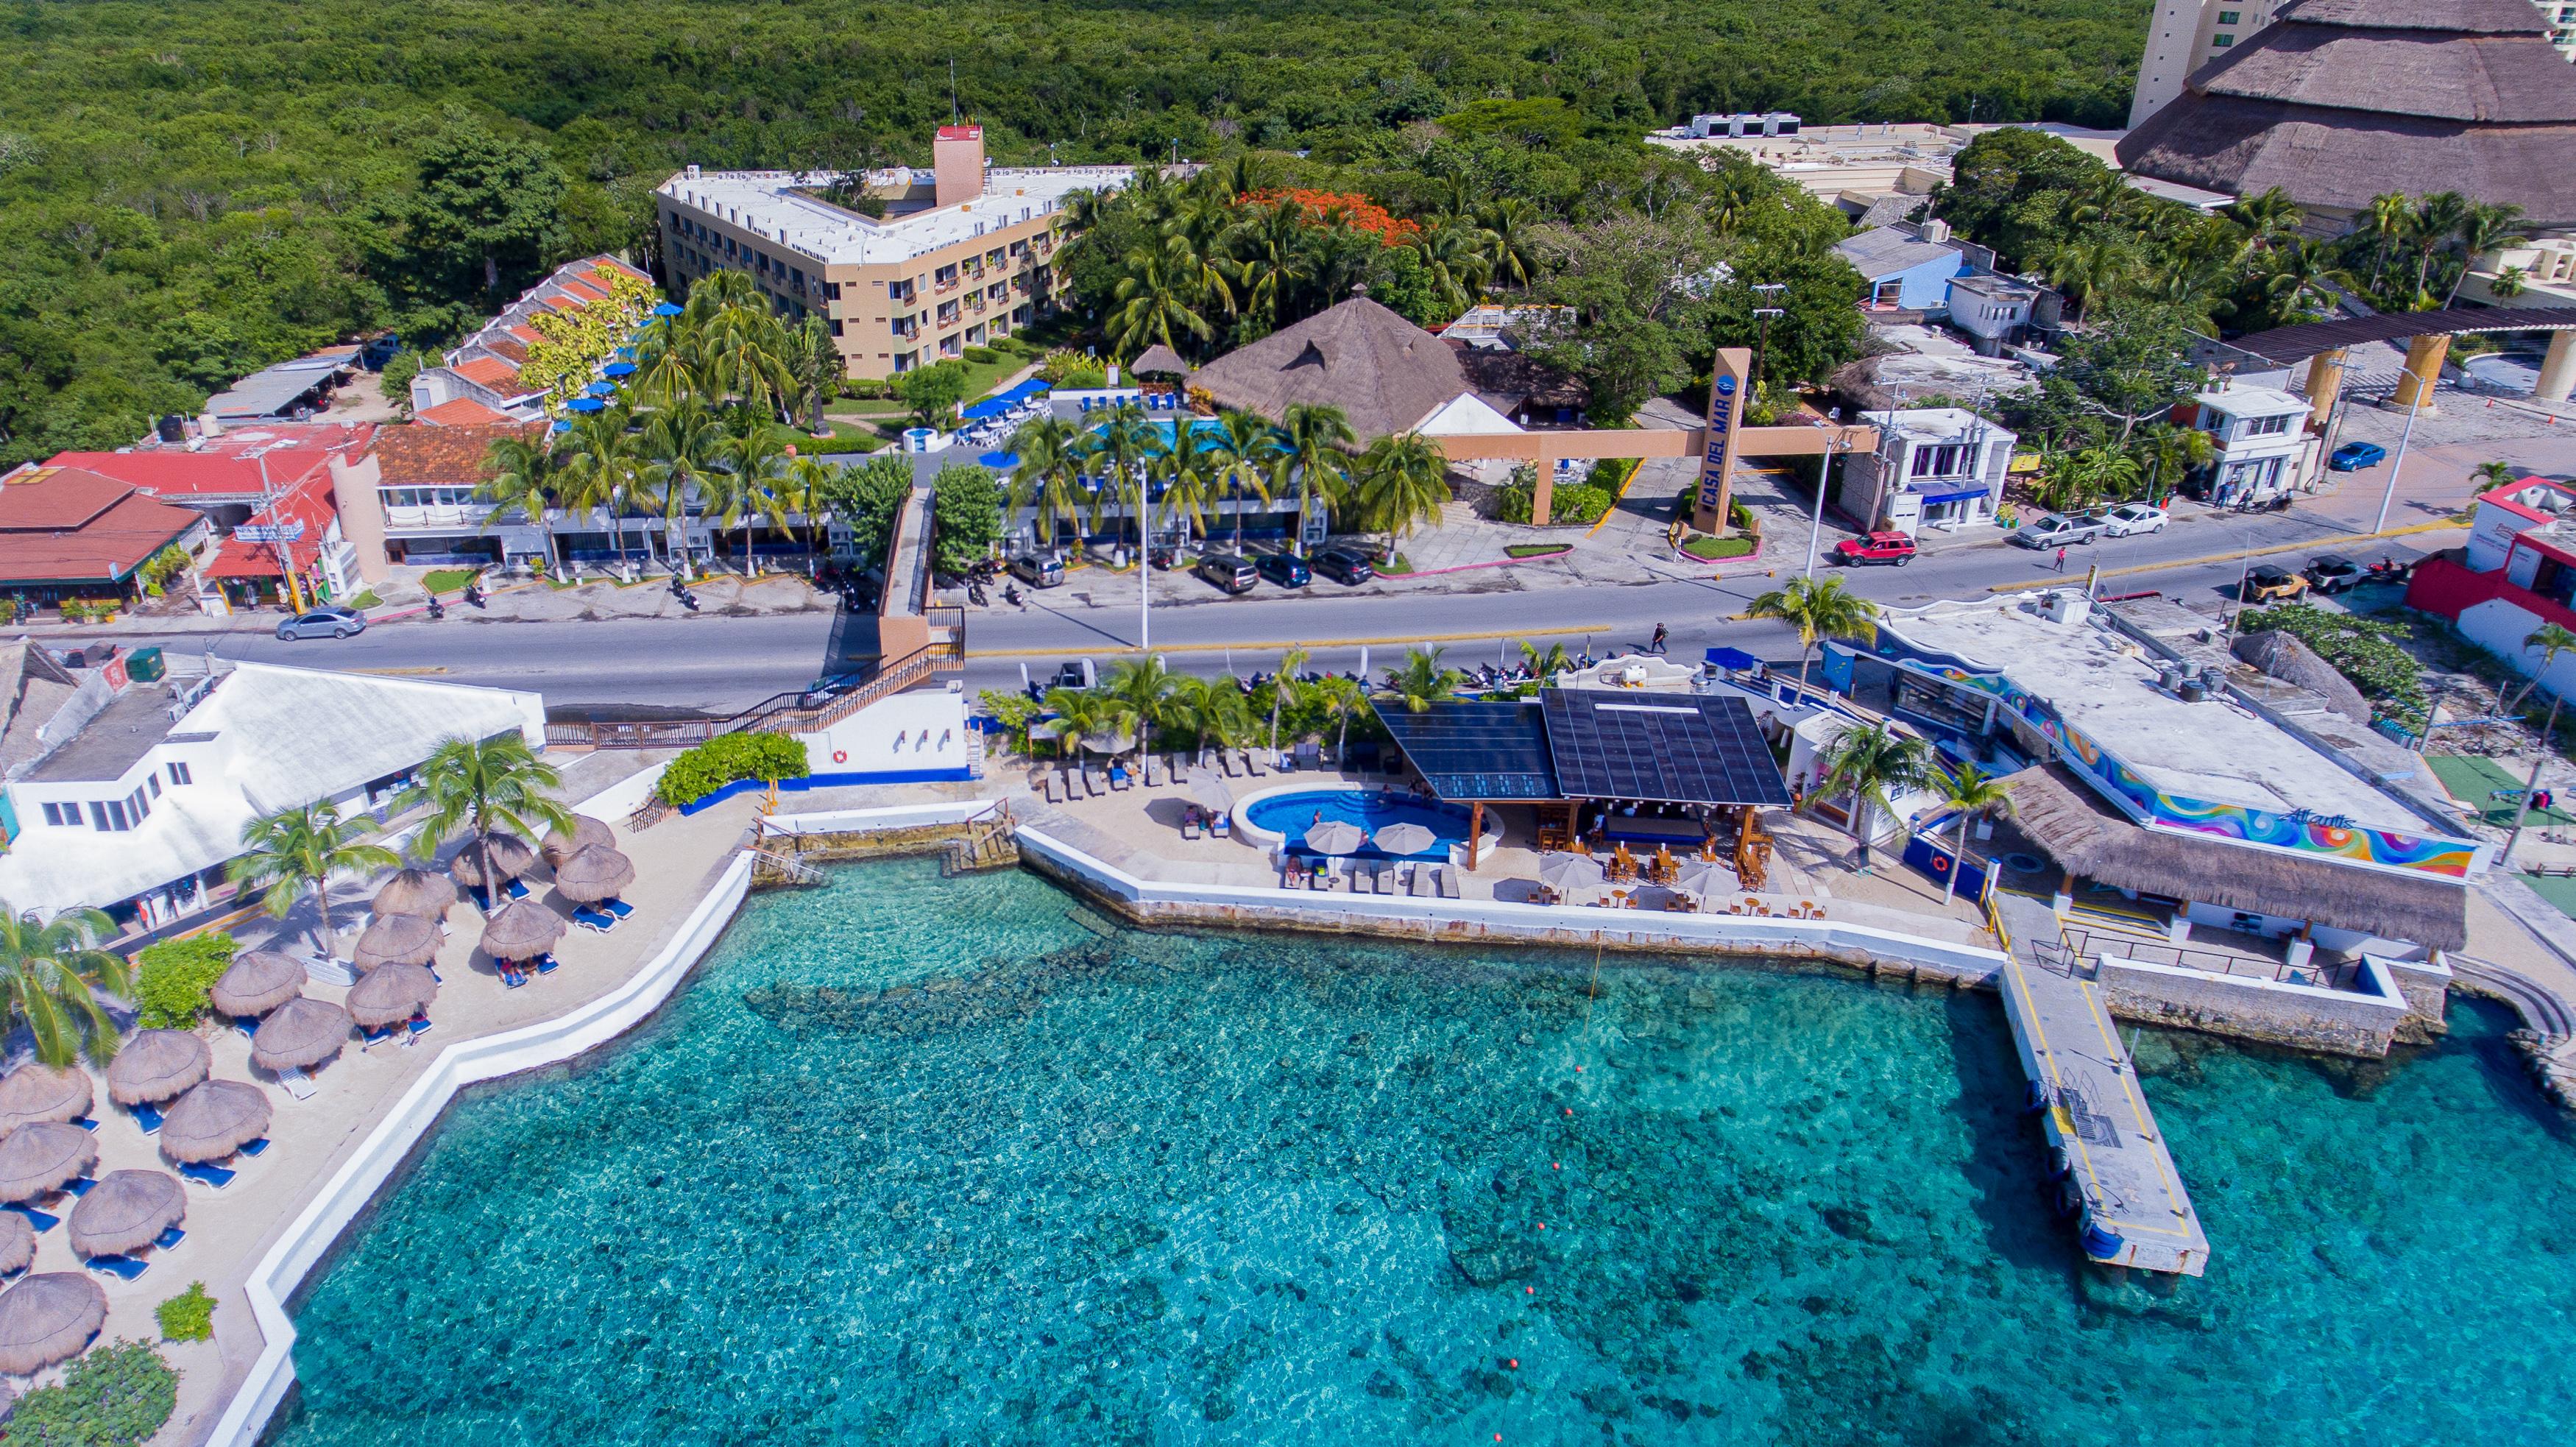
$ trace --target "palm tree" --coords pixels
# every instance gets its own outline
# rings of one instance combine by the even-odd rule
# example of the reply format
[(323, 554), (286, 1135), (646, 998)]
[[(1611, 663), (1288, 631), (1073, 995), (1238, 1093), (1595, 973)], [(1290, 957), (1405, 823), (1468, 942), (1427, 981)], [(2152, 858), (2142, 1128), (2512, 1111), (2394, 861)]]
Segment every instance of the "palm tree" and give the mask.
[(1308, 229), (1299, 203), (1285, 199), (1255, 209), (1229, 233), (1227, 244), (1234, 258), (1231, 275), (1241, 300), (1241, 313), (1259, 322), (1265, 332), (1275, 326), (1287, 300), (1309, 273)]
[(1188, 732), (1194, 744), (1203, 747), (1211, 741), (1224, 748), (1249, 732), (1251, 719), (1246, 697), (1232, 677), (1176, 676), (1164, 706), (1167, 726)]
[(1486, 234), (1470, 223), (1449, 222), (1425, 231), (1411, 244), (1422, 260), (1435, 294), (1450, 316), (1467, 310), (1480, 292), (1491, 261), (1486, 246)]
[(1528, 291), (1542, 269), (1537, 235), (1544, 219), (1531, 202), (1519, 197), (1505, 197), (1487, 205), (1477, 214), (1478, 225), (1489, 239), (1487, 276), (1506, 289)]
[(1821, 772), (1817, 791), (1827, 797), (1851, 796), (1850, 831), (1855, 841), (1857, 868), (1865, 873), (1870, 867), (1869, 826), (1877, 809), (1896, 814), (1888, 793), (1892, 790), (1926, 784), (1937, 769), (1931, 749), (1921, 739), (1897, 733), (1887, 722), (1879, 721), (1847, 727), (1820, 751), (1817, 759)]
[(2304, 215), (2297, 203), (2280, 187), (2275, 186), (2258, 195), (2244, 198), (2222, 208), (2223, 213), (2243, 227), (2257, 245), (2268, 247), (2296, 234), (2304, 222)]
[(2292, 240), (2269, 249), (2260, 268), (2262, 290), (2272, 309), (2274, 324), (2285, 325), (2305, 319), (2317, 308), (2329, 304), (2334, 298), (2334, 279), (2326, 262), (2327, 250), (2322, 245)]
[(1211, 436), (1200, 443), (1202, 455), (1212, 467), (1214, 479), (1222, 495), (1234, 498), (1234, 541), (1237, 552), (1241, 550), (1245, 493), (1257, 496), (1266, 508), (1270, 502), (1269, 475), (1280, 453), (1278, 432), (1266, 419), (1248, 411), (1236, 409), (1223, 412)]
[(1096, 429), (1090, 455), (1105, 461), (1109, 475), (1093, 502), (1093, 526), (1097, 529), (1103, 504), (1124, 494), (1133, 495), (1140, 550), (1145, 546), (1147, 523), (1146, 500), (1148, 464), (1164, 450), (1159, 430), (1139, 405), (1128, 401), (1113, 408), (1105, 424)]
[(2408, 198), (2401, 193), (2383, 193), (2373, 197), (2362, 215), (2360, 229), (2374, 240), (2374, 263), (2370, 288), (2376, 292), (2381, 283), (2392, 247), (2402, 242), (2409, 233), (2412, 211)]
[(1078, 481), (1089, 434), (1075, 424), (1050, 414), (1031, 420), (1015, 432), (1010, 446), (1019, 459), (1012, 472), (1012, 511), (1035, 504), (1040, 535), (1051, 548), (1054, 543), (1056, 517), (1078, 522), (1084, 500)]
[(2471, 213), (2474, 203), (2458, 192), (2446, 191), (2421, 197), (2408, 226), (2408, 240), (2419, 251), (2414, 301), (2419, 307), (2427, 290), (2432, 257), (2441, 246), (2451, 240)]
[(1140, 247), (1129, 254), (1126, 272), (1117, 283), (1113, 294), (1118, 306), (1107, 318), (1106, 327), (1112, 345), (1121, 356), (1133, 356), (1159, 341), (1186, 357), (1197, 354), (1195, 343), (1214, 337), (1214, 327), (1191, 305), (1194, 295), (1194, 279), (1163, 250)]
[(562, 503), (575, 486), (567, 460), (557, 452), (550, 438), (540, 439), (521, 434), (496, 438), (488, 449), (486, 459), (487, 476), (475, 491), (479, 499), (495, 504), (482, 523), (487, 530), (496, 527), (515, 508), (538, 527), (544, 540), (548, 576), (554, 576), (559, 569), (550, 510)]
[(821, 409), (836, 393), (847, 369), (824, 316), (820, 312), (808, 314), (802, 326), (785, 330), (781, 358), (790, 387), (781, 419), (793, 423), (801, 415), (807, 432), (820, 435), (827, 430)]
[(640, 444), (647, 461), (644, 471), (645, 491), (655, 511), (660, 513), (665, 524), (666, 558), (675, 577), (684, 572), (688, 558), (686, 531), (688, 503), (698, 499), (701, 487), (708, 485), (725, 432), (718, 417), (705, 406), (692, 400), (654, 414), (645, 426)]
[[(2539, 666), (2503, 710), (2508, 715), (2518, 713), (2560, 654), (2576, 648), (2576, 632), (2554, 623), (2545, 623), (2522, 640), (2524, 653), (2536, 649), (2543, 653)], [(2553, 690), (2552, 725), (2541, 734), (2544, 742), (2553, 735), (2557, 691)]]
[(2054, 248), (2045, 262), (2045, 274), (2049, 282), (2076, 302), (2076, 321), (2079, 325), (2086, 310), (2099, 297), (2117, 290), (2137, 271), (2137, 255), (2133, 248), (2117, 237), (2101, 233), (2092, 233)]
[(1352, 718), (1366, 715), (1371, 707), (1363, 687), (1352, 679), (1331, 674), (1314, 685), (1314, 694), (1326, 718), (1336, 726), (1335, 759), (1337, 763), (1346, 760), (1347, 732)]
[(2511, 463), (2501, 460), (2491, 460), (2478, 466), (2472, 474), (2478, 481), (2476, 490), (2481, 492), (2512, 483), (2519, 479), (2521, 472)]
[(1972, 819), (2009, 812), (2012, 797), (2004, 781), (1988, 774), (1973, 763), (1963, 763), (1953, 768), (1934, 767), (1929, 782), (1942, 810), (1956, 812), (1957, 838), (1952, 867), (1944, 873), (1944, 906), (1954, 898), (1961, 863), (1965, 860), (1968, 825)]
[(1209, 450), (1199, 445), (1193, 432), (1186, 424), (1177, 429), (1174, 444), (1153, 463), (1163, 482), (1162, 513), (1182, 525), (1182, 541), (1187, 542), (1192, 526), (1204, 534), (1207, 509), (1217, 501), (1217, 484)]
[(577, 418), (572, 426), (569, 462), (571, 489), (566, 504), (581, 511), (604, 513), (624, 573), (627, 558), (623, 519), (640, 491), (645, 465), (641, 439), (632, 429), (632, 416), (624, 407), (613, 407)]
[(1104, 690), (1089, 690), (1058, 687), (1048, 691), (1044, 705), (1058, 716), (1058, 742), (1067, 757), (1072, 757), (1088, 738), (1111, 739), (1139, 725), (1134, 715), (1124, 702)]
[(1367, 525), (1388, 531), (1391, 555), (1420, 520), (1437, 524), (1450, 497), (1444, 455), (1438, 442), (1413, 432), (1378, 438), (1359, 459), (1356, 496)]
[(1122, 660), (1113, 665), (1102, 685), (1102, 692), (1117, 703), (1126, 715), (1136, 720), (1140, 745), (1146, 727), (1164, 716), (1178, 680), (1158, 654)]
[(1402, 702), (1407, 712), (1419, 714), (1428, 711), (1434, 704), (1452, 699), (1466, 680), (1464, 674), (1441, 663), (1445, 649), (1417, 647), (1408, 650), (1404, 665), (1389, 674), (1385, 690), (1386, 694)]
[(1343, 410), (1337, 406), (1301, 402), (1288, 404), (1283, 415), (1284, 442), (1278, 464), (1294, 476), (1299, 501), (1291, 530), (1292, 552), (1303, 556), (1305, 520), (1315, 497), (1322, 497), (1328, 509), (1338, 504), (1347, 481), (1347, 455), (1343, 449), (1357, 441)]
[(1542, 652), (1534, 643), (1523, 639), (1519, 644), (1526, 666), (1536, 680), (1542, 683), (1558, 674), (1572, 669), (1572, 661), (1561, 643), (1552, 643)]
[(2463, 251), (2462, 263), (2445, 296), (2443, 306), (2452, 306), (2471, 269), (2483, 254), (2523, 243), (2527, 238), (2513, 230), (2523, 215), (2521, 206), (2508, 203), (2473, 205), (2457, 226), (2457, 236)]
[(1767, 592), (1756, 599), (1747, 612), (1751, 618), (1789, 621), (1797, 630), (1802, 648), (1799, 681), (1802, 695), (1806, 687), (1809, 658), (1820, 641), (1830, 638), (1857, 638), (1874, 636), (1877, 605), (1846, 591), (1840, 578), (1792, 578), (1783, 589)]
[(400, 859), (389, 849), (362, 841), (372, 821), (342, 820), (335, 804), (326, 800), (273, 813), (246, 824), (240, 836), (245, 851), (228, 865), (228, 876), (239, 886), (264, 890), (262, 904), (270, 916), (282, 919), (302, 891), (309, 890), (317, 910), (317, 946), (326, 958), (335, 951), (328, 890), (332, 876), (399, 867)]
[(440, 744), (418, 770), (418, 781), (396, 801), (397, 812), (424, 805), (429, 811), (417, 838), (416, 851), (425, 862), (441, 843), (462, 825), (480, 854), (481, 876), (496, 906), (501, 897), (490, 854), (489, 835), (505, 828), (533, 840), (552, 830), (572, 831), (572, 813), (547, 794), (561, 783), (558, 771), (534, 755), (521, 733), (511, 731), (484, 740), (456, 736)]
[(787, 531), (790, 510), (779, 484), (789, 467), (791, 446), (779, 428), (761, 416), (745, 415), (745, 425), (728, 428), (717, 438), (712, 456), (717, 469), (702, 475), (718, 513), (713, 526), (722, 531), (739, 521), (742, 528), (744, 575), (757, 576), (757, 564), (752, 552), (752, 525), (757, 520), (782, 533)]
[(116, 926), (102, 910), (70, 908), (43, 922), (32, 910), (21, 914), (0, 901), (0, 1034), (25, 1025), (33, 1038), (37, 1061), (53, 1068), (68, 1068), (78, 1054), (101, 1064), (114, 1056), (120, 1031), (100, 993), (131, 997), (134, 978), (126, 959), (95, 944), (113, 934)]
[(1290, 648), (1283, 653), (1280, 665), (1273, 679), (1268, 731), (1270, 753), (1276, 756), (1278, 725), (1283, 706), (1295, 703), (1303, 686), (1297, 679), (1297, 672), (1309, 658), (1308, 650), (1301, 648)]

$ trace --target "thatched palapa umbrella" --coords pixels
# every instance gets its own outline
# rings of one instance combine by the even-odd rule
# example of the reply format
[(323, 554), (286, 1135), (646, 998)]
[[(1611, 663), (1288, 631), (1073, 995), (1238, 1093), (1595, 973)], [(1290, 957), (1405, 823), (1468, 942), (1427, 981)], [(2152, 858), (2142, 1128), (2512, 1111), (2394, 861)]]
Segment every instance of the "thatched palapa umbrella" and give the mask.
[(185, 1217), (185, 1195), (179, 1179), (163, 1171), (144, 1169), (126, 1169), (108, 1173), (76, 1203), (69, 1217), (69, 1239), (74, 1252), (83, 1257), (123, 1254), (142, 1249)]
[(191, 1032), (163, 1029), (139, 1031), (122, 1046), (107, 1070), (110, 1099), (126, 1106), (169, 1100), (206, 1078), (211, 1068), (211, 1051), (204, 1040)]
[(216, 1010), (234, 1017), (256, 1017), (300, 996), (307, 974), (301, 962), (276, 951), (253, 951), (240, 954), (210, 990), (210, 1002)]
[(86, 1073), (78, 1068), (56, 1068), (32, 1063), (22, 1066), (0, 1081), (0, 1132), (35, 1122), (63, 1122), (85, 1116), (92, 1106), (92, 1085)]
[(83, 1273), (59, 1272), (28, 1276), (0, 1295), (0, 1372), (26, 1376), (79, 1353), (96, 1335), (106, 1319), (107, 1305), (103, 1290)]
[(567, 899), (579, 904), (589, 904), (618, 897), (635, 880), (635, 870), (629, 858), (612, 848), (594, 845), (583, 849), (558, 863), (555, 872), (556, 889)]
[(191, 1089), (168, 1110), (156, 1143), (167, 1158), (180, 1163), (215, 1161), (233, 1154), (240, 1146), (263, 1135), (271, 1119), (271, 1107), (264, 1092), (252, 1084), (226, 1080), (208, 1080)]
[(518, 901), (504, 907), (495, 914), (485, 928), (481, 943), (485, 952), (495, 959), (528, 959), (550, 948), (566, 931), (563, 919), (535, 901)]
[(89, 1170), (98, 1158), (97, 1144), (90, 1132), (65, 1122), (39, 1122), (19, 1127), (0, 1139), (0, 1199), (17, 1203), (56, 1190)]
[(263, 1021), (252, 1039), (252, 1062), (271, 1071), (315, 1066), (338, 1054), (355, 1025), (349, 1012), (341, 1007), (313, 998), (300, 998), (280, 1007)]
[(12, 1274), (25, 1269), (32, 1264), (36, 1249), (36, 1236), (31, 1223), (23, 1214), (15, 1212), (0, 1212), (0, 1274)]
[(573, 829), (568, 833), (561, 829), (550, 831), (542, 843), (541, 850), (549, 865), (559, 867), (564, 861), (593, 846), (615, 848), (615, 836), (610, 827), (598, 819), (583, 815), (573, 815)]
[(377, 968), (350, 990), (345, 1004), (349, 1014), (359, 1026), (371, 1029), (404, 1021), (435, 1000), (439, 986), (429, 970), (417, 964), (393, 963)]
[(377, 893), (371, 907), (376, 916), (413, 915), (440, 918), (455, 904), (458, 894), (455, 883), (447, 877), (414, 867), (399, 870)]
[(394, 914), (378, 916), (361, 936), (352, 952), (352, 961), (361, 972), (371, 971), (390, 963), (425, 964), (434, 958), (443, 939), (436, 920), (422, 915)]
[(469, 837), (451, 862), (450, 871), (458, 883), (471, 887), (484, 885), (483, 866), (488, 851), (492, 869), (506, 879), (519, 877), (532, 867), (536, 856), (530, 846), (516, 836), (505, 832), (495, 831), (486, 835)]

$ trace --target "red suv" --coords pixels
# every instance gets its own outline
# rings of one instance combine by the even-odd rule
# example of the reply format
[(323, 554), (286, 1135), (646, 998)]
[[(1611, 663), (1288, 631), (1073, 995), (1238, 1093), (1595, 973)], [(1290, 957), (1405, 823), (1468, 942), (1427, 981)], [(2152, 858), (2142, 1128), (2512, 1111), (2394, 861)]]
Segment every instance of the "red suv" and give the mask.
[(1914, 538), (1900, 531), (1876, 531), (1859, 538), (1844, 539), (1835, 546), (1835, 555), (1842, 564), (1848, 566), (1869, 563), (1886, 563), (1901, 567), (1910, 562), (1917, 552)]

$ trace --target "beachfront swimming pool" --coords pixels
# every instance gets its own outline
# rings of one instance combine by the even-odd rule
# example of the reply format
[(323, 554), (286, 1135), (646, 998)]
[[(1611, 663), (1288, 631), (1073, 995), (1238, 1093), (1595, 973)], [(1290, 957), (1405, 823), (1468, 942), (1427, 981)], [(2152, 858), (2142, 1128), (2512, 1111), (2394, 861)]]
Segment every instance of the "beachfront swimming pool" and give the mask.
[[(1396, 791), (1367, 788), (1287, 789), (1249, 798), (1239, 806), (1238, 821), (1265, 833), (1280, 836), (1292, 846), (1301, 845), (1306, 831), (1319, 822), (1336, 821), (1351, 823), (1374, 836), (1377, 830), (1399, 823), (1412, 823), (1429, 829), (1437, 841), (1431, 849), (1403, 857), (1445, 859), (1450, 846), (1466, 843), (1473, 816), (1469, 809)], [(1372, 847), (1362, 850), (1363, 857), (1391, 857)], [(1499, 823), (1489, 817), (1487, 832), (1490, 837), (1499, 830)]]
[(2138, 1046), (2150, 1094), (2217, 1249), (2208, 1278), (2153, 1291), (2090, 1272), (2044, 1204), (2017, 1064), (1993, 996), (1881, 986), (1850, 975), (1607, 963), (1591, 996), (1592, 955), (1121, 931), (1031, 875), (940, 877), (930, 861), (852, 867), (826, 889), (761, 895), (657, 1020), (581, 1063), (471, 1091), (296, 1308), (301, 1390), (280, 1447), (722, 1443), (1483, 1443), (2212, 1443), (2559, 1442), (2576, 1275), (2576, 1143), (2509, 1053), (2502, 1016), (2464, 1006), (2448, 1042), (2398, 1065), (2310, 1062), (2151, 1033)]

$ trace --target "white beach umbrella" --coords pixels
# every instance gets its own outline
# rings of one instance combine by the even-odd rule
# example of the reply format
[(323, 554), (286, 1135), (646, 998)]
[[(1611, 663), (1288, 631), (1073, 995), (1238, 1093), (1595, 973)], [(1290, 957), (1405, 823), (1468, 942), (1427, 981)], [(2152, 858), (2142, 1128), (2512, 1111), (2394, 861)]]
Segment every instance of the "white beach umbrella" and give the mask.
[(1435, 833), (1427, 827), (1412, 822), (1402, 822), (1379, 828), (1373, 836), (1376, 846), (1387, 854), (1402, 856), (1417, 854), (1430, 849), (1438, 841)]
[(1350, 855), (1367, 843), (1367, 834), (1354, 824), (1338, 820), (1330, 820), (1308, 828), (1304, 838), (1305, 846), (1316, 853), (1333, 856)]
[(1596, 887), (1605, 881), (1605, 872), (1601, 862), (1587, 855), (1568, 853), (1554, 853), (1542, 859), (1539, 873), (1540, 881), (1553, 890), (1564, 891)]

